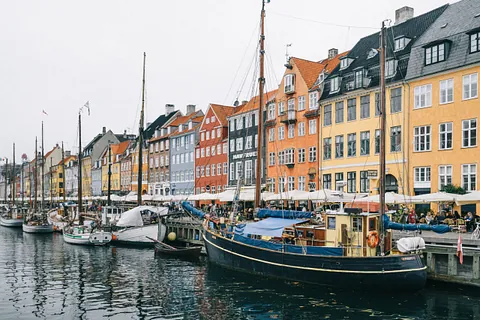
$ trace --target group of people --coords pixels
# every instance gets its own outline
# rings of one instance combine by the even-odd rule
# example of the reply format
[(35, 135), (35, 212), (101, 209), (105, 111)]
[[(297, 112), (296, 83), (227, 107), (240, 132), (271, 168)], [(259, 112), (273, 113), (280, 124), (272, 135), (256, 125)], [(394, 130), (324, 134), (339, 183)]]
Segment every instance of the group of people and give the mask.
[(460, 226), (461, 225), (465, 225), (467, 233), (473, 231), (476, 227), (476, 222), (480, 222), (480, 218), (475, 213), (469, 212), (462, 212), (461, 214), (457, 211), (445, 210), (435, 213), (433, 211), (429, 211), (427, 214), (423, 213), (419, 215), (412, 209), (408, 214), (406, 221), (408, 224), (424, 223), (432, 225), (443, 224)]

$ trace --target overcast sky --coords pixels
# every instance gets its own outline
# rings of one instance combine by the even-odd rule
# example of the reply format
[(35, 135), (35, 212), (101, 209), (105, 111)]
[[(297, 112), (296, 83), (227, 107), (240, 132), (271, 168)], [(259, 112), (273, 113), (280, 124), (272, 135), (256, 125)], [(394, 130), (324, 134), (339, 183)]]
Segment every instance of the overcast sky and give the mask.
[[(86, 145), (104, 126), (116, 132), (137, 132), (141, 97), (142, 59), (143, 52), (147, 52), (146, 123), (163, 113), (165, 104), (172, 103), (184, 112), (186, 104), (194, 104), (205, 111), (209, 103), (232, 104), (238, 94), (239, 101), (249, 99), (254, 85), (251, 65), (256, 52), (261, 0), (184, 0), (169, 1), (147, 0), (92, 0), (76, 1), (54, 0), (1, 0), (0, 19), (0, 129), (2, 133), (0, 143), (0, 158), (11, 157), (13, 141), (17, 146), (17, 160), (24, 152), (31, 158), (34, 153), (34, 140), (36, 135), (40, 136), (42, 118), (45, 123), (45, 151), (63, 140), (67, 149), (78, 149), (77, 134), (78, 109), (90, 100), (91, 115), (83, 118), (82, 146)], [(445, 0), (354, 0), (332, 1), (306, 0), (271, 0), (266, 9), (267, 89), (275, 89), (283, 73), (285, 60), (285, 45), (290, 42), (289, 55), (317, 61), (326, 57), (328, 49), (334, 47), (342, 52), (351, 48), (361, 37), (375, 32), (383, 19), (394, 19), (394, 10), (406, 5), (414, 7), (416, 16), (449, 2)], [(42, 115), (42, 110), (47, 112), (48, 116)]]

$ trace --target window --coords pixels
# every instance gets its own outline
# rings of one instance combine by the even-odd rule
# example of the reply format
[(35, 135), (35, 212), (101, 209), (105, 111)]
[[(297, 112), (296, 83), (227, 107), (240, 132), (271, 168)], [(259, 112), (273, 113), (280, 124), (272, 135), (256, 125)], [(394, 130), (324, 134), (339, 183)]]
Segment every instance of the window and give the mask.
[(205, 176), (205, 168), (206, 167), (202, 166), (200, 168), (200, 176), (203, 177)]
[[(230, 152), (235, 152), (235, 139), (231, 139), (233, 140), (230, 140)], [(202, 149), (203, 151), (203, 148)]]
[(278, 188), (280, 193), (283, 192), (285, 192), (285, 177), (279, 177), (278, 180)]
[(242, 151), (243, 149), (243, 138), (241, 137), (239, 138), (237, 138), (236, 141), (236, 151)]
[(284, 151), (279, 151), (278, 154), (278, 164), (280, 165), (284, 164), (284, 159), (285, 161), (284, 155)]
[(480, 32), (476, 32), (472, 34), (470, 34), (470, 53), (472, 53), (480, 51)]
[[(217, 128), (217, 137), (220, 138), (221, 136), (221, 128)], [(191, 144), (193, 144), (193, 141), (194, 135), (191, 135)]]
[(246, 184), (251, 184), (252, 182), (252, 172), (253, 174), (252, 160), (248, 160), (246, 161), (245, 162), (245, 180)]
[(285, 160), (285, 164), (293, 164), (295, 163), (294, 156), (294, 149), (292, 148), (288, 148), (290, 149), (286, 149), (284, 153)]
[(294, 74), (287, 74), (284, 78), (284, 92), (286, 93), (290, 93), (294, 92), (295, 88), (294, 85)]
[(305, 136), (305, 122), (301, 122), (299, 123), (298, 124), (298, 136)]
[(218, 176), (222, 175), (222, 165), (223, 164), (219, 163), (217, 165), (217, 174)]
[(205, 173), (206, 177), (209, 177), (210, 175), (210, 167), (208, 164), (205, 168)]
[(450, 165), (442, 165), (437, 168), (439, 168), (438, 172), (439, 176), (439, 190), (442, 190), (444, 186), (453, 184), (452, 183), (452, 166)]
[(299, 150), (298, 148), (298, 163), (304, 163), (306, 160), (306, 150), (304, 148), (300, 148)]
[(336, 217), (328, 217), (328, 222), (327, 229), (332, 230), (336, 230)]
[(385, 66), (385, 77), (388, 78), (393, 77), (396, 73), (397, 66), (398, 64), (397, 60), (391, 59), (393, 60), (386, 61)]
[(253, 117), (255, 115), (251, 114), (247, 114), (246, 117), (246, 122), (245, 127), (248, 128), (252, 127)]
[(369, 155), (370, 153), (370, 131), (365, 131), (360, 133), (360, 155)]
[(472, 74), (463, 76), (463, 98), (464, 100), (468, 99), (477, 98), (478, 96), (478, 75), (479, 74), (476, 73)]
[(325, 106), (324, 107), (324, 126), (328, 126), (331, 125), (332, 121), (332, 105), (327, 105)]
[(270, 154), (269, 152), (269, 166), (271, 166), (275, 165), (275, 160), (276, 156), (275, 152), (271, 152)]
[(341, 70), (346, 68), (348, 67), (350, 63), (350, 59), (346, 58), (344, 58), (340, 60), (340, 68)]
[(209, 124), (210, 122), (210, 118), (207, 117), (206, 120), (206, 124)]
[[(210, 131), (207, 131), (206, 134), (206, 140), (210, 140)], [(182, 147), (183, 145), (183, 138), (182, 140)]]
[(390, 90), (390, 112), (393, 113), (401, 112), (402, 110), (402, 88), (395, 88)]
[(396, 127), (391, 127), (391, 133), (390, 140), (391, 146), (390, 151), (393, 152), (397, 152), (401, 151), (401, 126), (394, 126)]
[(453, 124), (454, 123), (451, 122), (447, 123), (443, 123), (439, 125), (439, 149), (442, 150), (452, 149), (453, 143), (452, 136), (453, 138)]
[(309, 122), (309, 132), (310, 136), (312, 134), (316, 134), (317, 124), (317, 123), (316, 119), (310, 119)]
[(350, 193), (355, 193), (356, 191), (356, 172), (347, 172), (347, 192)]
[(354, 99), (349, 99), (347, 102), (347, 121), (351, 121), (356, 120), (356, 98), (352, 98)]
[(431, 180), (431, 168), (429, 167), (415, 167), (414, 170), (414, 183), (429, 183)]
[(335, 137), (335, 144), (336, 142), (335, 148), (336, 154), (335, 158), (343, 158), (344, 154), (344, 137), (343, 135), (339, 135)]
[(242, 116), (236, 119), (236, 126), (237, 130), (239, 130), (243, 129), (244, 117)]
[(339, 91), (340, 89), (339, 85), (340, 83), (340, 79), (339, 77), (335, 77), (330, 80), (331, 88), (330, 93), (334, 93)]
[(269, 142), (270, 142), (274, 141), (275, 137), (275, 128), (270, 128), (269, 131)]
[(287, 130), (287, 134), (289, 139), (294, 138), (295, 134), (295, 125), (293, 124), (289, 124)]
[(212, 164), (211, 167), (211, 176), (215, 176), (215, 164)]
[(466, 164), (462, 165), (462, 182), (463, 180), (462, 187), (467, 191), (472, 191), (477, 190), (476, 187), (476, 177), (477, 165), (475, 164)]
[(316, 91), (314, 92), (309, 93), (309, 110), (319, 109), (318, 108), (318, 94)]
[(443, 61), (445, 60), (445, 42), (440, 44), (429, 47), (425, 49), (425, 64), (428, 65)]
[(380, 98), (379, 93), (375, 93), (375, 116), (379, 116), (380, 114)]
[(369, 193), (370, 187), (370, 183), (368, 176), (368, 171), (360, 171), (360, 192), (363, 193)]
[(206, 157), (209, 157), (210, 155), (210, 147), (206, 147)]
[(343, 177), (343, 173), (335, 173), (335, 190), (340, 190), (344, 188), (341, 186), (340, 186), (339, 182), (343, 182), (344, 178)]
[(360, 70), (355, 72), (355, 88), (361, 88), (363, 85), (363, 70)]
[(215, 139), (215, 130), (214, 128), (211, 132), (211, 138), (214, 139)]
[(364, 96), (363, 95), (360, 99), (360, 119), (365, 119), (370, 117), (370, 96), (368, 95)]
[(447, 79), (449, 80), (444, 80), (440, 81), (440, 104), (444, 104), (453, 102), (454, 90), (453, 92), (454, 80), (452, 79)]
[(332, 178), (331, 174), (324, 174), (323, 177), (323, 189), (331, 189), (332, 187)]
[[(223, 165), (223, 174), (226, 175), (228, 174), (228, 165), (226, 161)], [(232, 170), (233, 172), (233, 169)]]
[(275, 114), (275, 105), (274, 103), (270, 103), (268, 106), (268, 120), (274, 120), (276, 115)]
[(221, 144), (218, 144), (217, 147), (217, 154), (220, 155), (222, 154), (222, 148)]
[(431, 83), (426, 85), (420, 86), (414, 88), (414, 109), (429, 107), (432, 105), (432, 87)]
[(375, 154), (379, 154), (380, 152), (380, 135), (381, 133), (379, 129), (375, 130)]
[(302, 96), (298, 97), (298, 111), (306, 110), (305, 109), (305, 96)]
[(353, 233), (354, 232), (362, 232), (362, 217), (353, 217), (352, 224)]
[(284, 114), (285, 112), (285, 104), (282, 100), (282, 102), (279, 102), (278, 105), (278, 115)]
[(409, 39), (405, 38), (406, 37), (403, 37), (395, 39), (394, 46), (394, 50), (397, 51), (403, 50), (405, 47), (407, 43), (408, 45)]
[(258, 134), (255, 134), (254, 138), (255, 148), (258, 148)]
[(430, 151), (431, 149), (430, 144), (431, 146), (431, 126), (420, 126), (414, 128), (414, 151), (418, 152), (419, 151)]
[(289, 176), (288, 179), (288, 191), (292, 191), (295, 190), (295, 177), (291, 176)]
[(252, 140), (253, 136), (247, 136), (246, 139), (245, 150), (251, 149), (253, 145)]
[(224, 143), (223, 146), (223, 154), (227, 154), (228, 152), (228, 147), (227, 143)]
[(337, 102), (335, 105), (336, 110), (335, 111), (335, 122), (338, 123), (343, 123), (344, 121), (344, 104), (342, 100), (341, 102)]
[(467, 120), (463, 120), (462, 123), (462, 147), (473, 147), (477, 145), (477, 120), (475, 119), (471, 119)]
[(275, 178), (270, 178), (270, 183), (268, 184), (269, 190), (269, 192), (275, 193)]
[(324, 143), (324, 151), (323, 158), (324, 160), (328, 160), (331, 159), (332, 151), (332, 138), (330, 137), (326, 138), (325, 137), (323, 141)]
[(196, 149), (196, 157), (197, 159), (200, 158), (200, 149)]
[(243, 166), (242, 162), (236, 162), (236, 178), (235, 176), (236, 180), (237, 180), (242, 178), (242, 174)]
[(347, 149), (347, 156), (352, 157), (356, 156), (356, 133), (352, 133), (347, 135), (347, 144), (348, 142)]
[(280, 126), (279, 128), (278, 126), (278, 140), (284, 140), (285, 134), (285, 128), (284, 126)]
[(230, 132), (236, 131), (235, 130), (235, 120), (233, 119), (229, 121)]
[(305, 190), (306, 177), (304, 176), (299, 176), (298, 179), (298, 190), (302, 191), (306, 191)]
[(309, 162), (315, 162), (317, 159), (317, 148), (315, 147), (309, 147)]

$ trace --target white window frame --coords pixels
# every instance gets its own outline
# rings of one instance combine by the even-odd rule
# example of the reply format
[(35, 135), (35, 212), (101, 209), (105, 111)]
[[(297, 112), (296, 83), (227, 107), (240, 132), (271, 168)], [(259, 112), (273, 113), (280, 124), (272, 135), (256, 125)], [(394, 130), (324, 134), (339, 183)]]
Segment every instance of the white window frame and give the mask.
[(446, 185), (452, 184), (453, 178), (453, 166), (451, 165), (439, 165), (438, 168), (438, 189), (439, 191)]
[(314, 110), (318, 109), (318, 92), (316, 91), (309, 93), (309, 110)]
[(291, 93), (295, 91), (295, 75), (293, 74), (286, 74), (284, 78), (284, 93)]
[(309, 162), (316, 162), (317, 160), (317, 149), (314, 145), (313, 147), (309, 147)]
[(290, 140), (291, 139), (295, 137), (295, 124), (288, 124), (287, 131), (287, 136)]
[(305, 163), (306, 161), (306, 150), (303, 148), (299, 148), (298, 151), (298, 163)]
[[(439, 150), (451, 150), (453, 147), (453, 122), (447, 122), (445, 123), (440, 123), (439, 126)], [(441, 145), (444, 140), (444, 146)], [(444, 126), (444, 128), (442, 131), (442, 126)]]
[(420, 126), (414, 127), (414, 152), (424, 152), (431, 151), (432, 134), (431, 125), (427, 125), (423, 126)]
[(478, 98), (478, 73), (471, 73), (473, 74), (469, 74), (462, 77), (462, 94), (463, 100), (467, 100), (471, 99)]
[(270, 152), (269, 155), (269, 166), (271, 166), (275, 165), (276, 161), (274, 160), (276, 160), (276, 156), (275, 152)]
[(253, 136), (248, 136), (246, 137), (245, 150), (251, 149), (253, 145), (253, 144), (252, 140)]
[(432, 84), (425, 84), (427, 85), (418, 86), (414, 88), (414, 109), (418, 109), (430, 107), (432, 106)]
[(305, 136), (305, 122), (299, 122), (298, 125), (298, 136)]
[[(477, 118), (473, 119), (470, 119), (462, 120), (462, 148), (467, 148), (476, 147), (478, 143), (478, 123)], [(475, 143), (473, 145), (472, 142), (473, 138)], [(468, 144), (464, 144), (467, 140)], [(466, 137), (466, 133), (467, 135), (467, 139), (465, 139)], [(468, 126), (465, 125), (468, 123)], [(474, 132), (474, 135), (471, 133)]]
[(423, 167), (414, 167), (414, 187), (421, 188), (429, 188), (431, 185), (431, 167), (427, 166)]
[(285, 103), (284, 101), (280, 101), (278, 104), (278, 115), (281, 115), (285, 113)]
[(299, 176), (298, 179), (298, 190), (301, 191), (305, 191), (306, 185), (306, 177), (304, 176)]
[(310, 119), (309, 122), (309, 135), (311, 135), (316, 134), (317, 130), (317, 120), (315, 119)]
[(298, 111), (302, 111), (306, 109), (305, 105), (306, 101), (305, 96), (299, 96), (298, 99), (298, 104), (297, 109)]
[(443, 80), (440, 81), (440, 96), (439, 103), (441, 104), (445, 104), (452, 103), (454, 100), (454, 80), (452, 77), (451, 79), (447, 79)]
[(278, 140), (284, 140), (285, 138), (285, 128), (284, 126), (280, 126), (279, 128), (278, 126)]
[(269, 140), (267, 141), (272, 142), (275, 140), (275, 128), (269, 128)]
[(241, 138), (237, 138), (236, 141), (236, 151), (242, 151), (243, 149), (243, 137), (239, 137)]
[(335, 77), (330, 80), (331, 88), (330, 93), (335, 93), (339, 91), (340, 89), (340, 79), (339, 77)]
[[(462, 187), (467, 191), (473, 191), (477, 190), (477, 164), (462, 164)], [(474, 183), (473, 188), (472, 187), (472, 183)]]
[(270, 103), (268, 106), (268, 120), (274, 120), (276, 117), (275, 111), (276, 107), (275, 108), (275, 103)]
[(235, 139), (231, 139), (230, 142), (230, 152), (235, 152)]

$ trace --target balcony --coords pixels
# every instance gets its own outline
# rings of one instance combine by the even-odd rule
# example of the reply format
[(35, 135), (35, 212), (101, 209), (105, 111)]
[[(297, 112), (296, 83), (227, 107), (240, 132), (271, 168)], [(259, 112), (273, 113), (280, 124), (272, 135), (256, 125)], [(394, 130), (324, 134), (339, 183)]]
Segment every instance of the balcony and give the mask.
[(288, 124), (295, 123), (297, 122), (297, 119), (296, 110), (288, 110), (287, 112), (281, 115), (280, 116), (280, 122)]
[(295, 93), (295, 86), (292, 84), (288, 84), (284, 86), (284, 93), (287, 94), (291, 94)]

